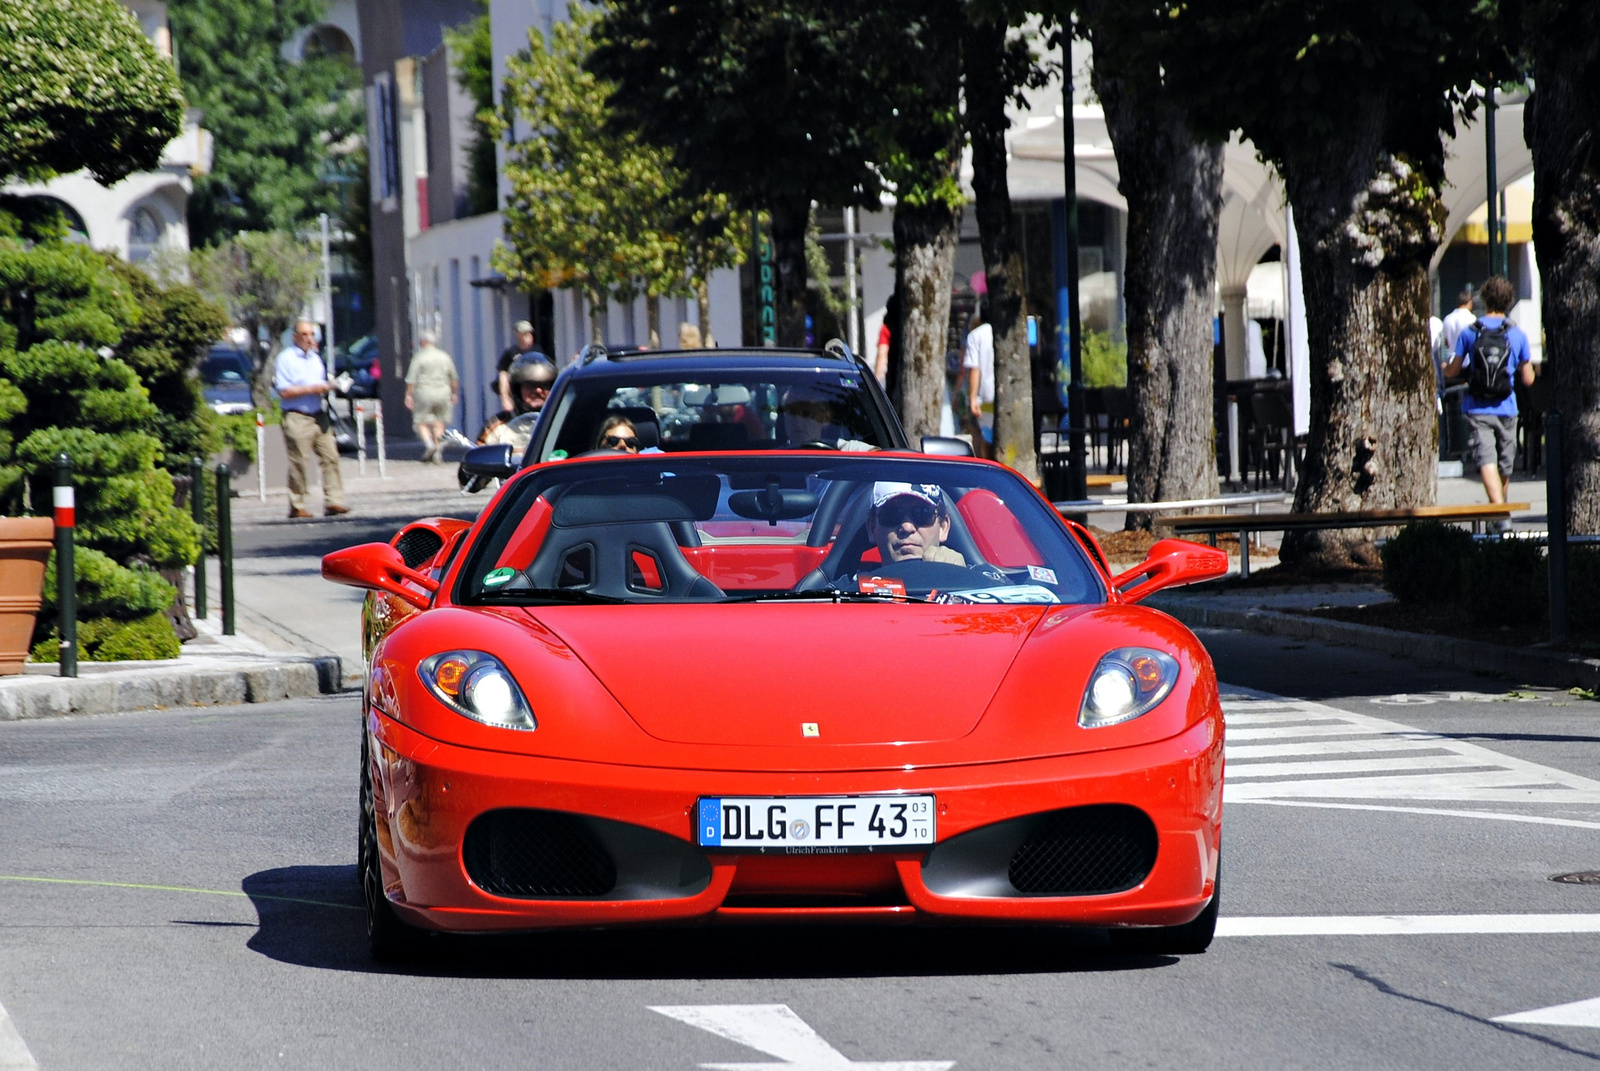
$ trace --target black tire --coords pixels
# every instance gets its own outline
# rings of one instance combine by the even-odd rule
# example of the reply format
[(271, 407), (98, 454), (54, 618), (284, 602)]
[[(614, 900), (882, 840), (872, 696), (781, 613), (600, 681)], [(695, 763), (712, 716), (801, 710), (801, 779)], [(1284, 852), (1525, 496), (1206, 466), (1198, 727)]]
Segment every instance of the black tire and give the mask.
[(1193, 921), (1178, 926), (1117, 929), (1110, 930), (1111, 947), (1120, 951), (1150, 954), (1181, 955), (1202, 954), (1207, 950), (1215, 935), (1220, 903), (1220, 862), (1219, 858), (1213, 896), (1203, 911)]
[(400, 920), (384, 893), (376, 832), (375, 801), (368, 757), (368, 746), (364, 732), (363, 736), (358, 841), (358, 876), (362, 886), (369, 951), (373, 958), (380, 961), (402, 961), (413, 957), (419, 950), (424, 934)]

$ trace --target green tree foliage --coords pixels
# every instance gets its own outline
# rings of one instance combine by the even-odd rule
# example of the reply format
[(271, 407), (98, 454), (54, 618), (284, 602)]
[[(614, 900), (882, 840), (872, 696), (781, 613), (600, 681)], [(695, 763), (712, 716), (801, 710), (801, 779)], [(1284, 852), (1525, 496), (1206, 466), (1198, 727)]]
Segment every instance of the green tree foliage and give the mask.
[(42, 179), (87, 168), (98, 181), (110, 184), (134, 172), (156, 169), (165, 145), (182, 130), (184, 100), (175, 72), (146, 38), (132, 12), (116, 0), (4, 0), (0, 10), (0, 179)]
[(189, 204), (191, 239), (195, 245), (212, 245), (245, 230), (304, 230), (323, 212), (339, 218), (366, 211), (366, 204), (342, 195), (365, 162), (356, 153), (364, 123), (359, 70), (345, 57), (313, 54), (298, 63), (283, 59), (281, 48), (297, 31), (320, 21), (326, 8), (323, 0), (171, 0), (167, 10), (180, 50), (180, 71), (189, 101), (202, 110), (215, 147), (211, 173), (198, 177)]
[(574, 5), (567, 21), (553, 25), (548, 45), (538, 30), (530, 31), (530, 48), (511, 59), (494, 130), (506, 138), (526, 129), (529, 135), (509, 141), (506, 169), (511, 191), (504, 207), (506, 242), (497, 252), (495, 266), (518, 285), (542, 288), (575, 287), (584, 293), (595, 312), (594, 334), (599, 341), (601, 311), (608, 301), (689, 291), (714, 269), (739, 260), (738, 227), (726, 198), (711, 192), (691, 192), (668, 154), (612, 122), (608, 102), (613, 88), (586, 68), (597, 16)]
[(492, 212), (498, 207), (498, 175), (494, 110), (492, 38), (486, 0), (480, 0), (481, 13), (467, 23), (444, 31), (458, 85), (474, 103), (473, 138), (466, 149), (468, 213), (474, 215)]
[(802, 344), (804, 332), (804, 237), (812, 200), (828, 205), (877, 204), (882, 182), (872, 166), (876, 113), (887, 100), (867, 59), (876, 43), (865, 31), (861, 17), (873, 6), (829, 3), (819, 0), (710, 0), (688, 6), (671, 0), (618, 0), (607, 7), (591, 68), (616, 87), (612, 102), (619, 117), (645, 140), (673, 153), (690, 195), (727, 194), (734, 210), (770, 212), (777, 274), (778, 341), (786, 346)]
[(271, 363), (283, 335), (291, 326), (319, 283), (320, 255), (311, 244), (283, 231), (243, 232), (212, 248), (194, 250), (190, 257), (190, 269), (197, 288), (224, 309), (232, 322), (245, 330), (253, 341), (265, 337), (267, 344), (251, 346), (256, 373), (251, 392), (258, 407), (266, 406), (270, 395)]

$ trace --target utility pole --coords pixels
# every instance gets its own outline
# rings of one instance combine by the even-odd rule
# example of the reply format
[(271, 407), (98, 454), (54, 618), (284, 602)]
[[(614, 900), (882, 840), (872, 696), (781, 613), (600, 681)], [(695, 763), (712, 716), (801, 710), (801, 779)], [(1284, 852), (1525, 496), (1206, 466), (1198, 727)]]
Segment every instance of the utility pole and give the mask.
[(852, 352), (859, 355), (861, 342), (856, 261), (856, 208), (851, 206), (844, 209), (845, 249), (845, 271), (847, 295), (847, 341)]

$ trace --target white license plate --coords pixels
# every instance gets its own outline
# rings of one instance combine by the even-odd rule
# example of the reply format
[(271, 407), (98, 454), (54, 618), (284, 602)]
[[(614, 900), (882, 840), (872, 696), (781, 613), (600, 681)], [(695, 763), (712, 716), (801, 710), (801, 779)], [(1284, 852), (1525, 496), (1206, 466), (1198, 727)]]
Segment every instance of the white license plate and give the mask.
[(802, 854), (904, 849), (935, 844), (935, 797), (931, 795), (887, 795), (880, 796), (700, 798), (697, 808), (697, 842), (701, 847), (744, 851)]

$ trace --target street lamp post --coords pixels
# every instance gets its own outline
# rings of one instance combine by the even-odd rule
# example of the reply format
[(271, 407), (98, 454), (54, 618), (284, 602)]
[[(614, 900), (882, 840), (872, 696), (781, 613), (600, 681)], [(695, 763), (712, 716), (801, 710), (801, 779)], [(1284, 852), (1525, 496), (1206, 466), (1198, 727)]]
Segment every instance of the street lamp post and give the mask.
[(1066, 257), (1064, 266), (1066, 287), (1069, 370), (1068, 401), (1068, 475), (1067, 498), (1080, 501), (1087, 498), (1087, 480), (1084, 437), (1085, 423), (1085, 403), (1083, 386), (1079, 289), (1079, 249), (1078, 208), (1075, 168), (1075, 127), (1073, 113), (1073, 87), (1070, 77), (1070, 36), (1063, 34), (1063, 106)]
[(1486, 202), (1489, 263), (1489, 275), (1504, 274), (1505, 269), (1501, 262), (1501, 242), (1502, 226), (1499, 213), (1496, 130), (1496, 109), (1495, 92), (1492, 79), (1485, 91), (1486, 180), (1487, 188)]

